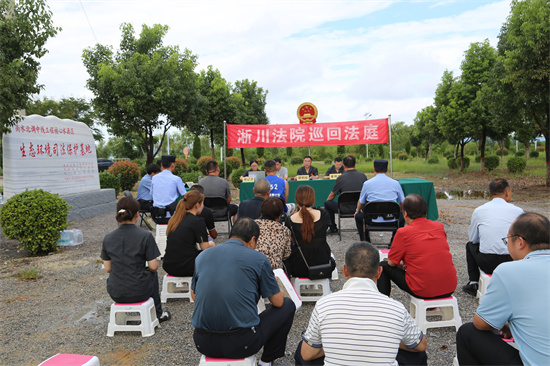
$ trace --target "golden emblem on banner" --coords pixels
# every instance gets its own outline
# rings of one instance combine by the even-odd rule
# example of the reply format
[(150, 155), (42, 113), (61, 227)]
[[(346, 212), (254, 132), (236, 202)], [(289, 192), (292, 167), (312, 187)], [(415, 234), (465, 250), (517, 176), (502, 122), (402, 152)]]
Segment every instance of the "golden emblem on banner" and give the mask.
[(307, 102), (303, 103), (298, 107), (297, 114), (299, 121), (304, 124), (315, 123), (318, 115), (318, 111), (315, 105), (311, 103)]

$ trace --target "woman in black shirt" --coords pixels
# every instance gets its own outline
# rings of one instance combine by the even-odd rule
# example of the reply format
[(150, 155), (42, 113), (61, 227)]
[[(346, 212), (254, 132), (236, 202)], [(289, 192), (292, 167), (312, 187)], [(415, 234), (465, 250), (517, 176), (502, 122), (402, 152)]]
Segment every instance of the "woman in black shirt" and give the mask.
[(154, 300), (157, 318), (162, 322), (170, 319), (172, 315), (167, 311), (163, 312), (159, 292), (158, 276), (157, 272), (159, 265), (157, 258), (161, 254), (151, 233), (140, 228), (135, 225), (139, 218), (139, 202), (132, 197), (123, 197), (118, 201), (116, 219), (119, 223), (119, 228), (106, 235), (103, 241), (101, 256), (106, 271), (109, 275), (107, 282), (107, 290), (112, 299), (118, 303), (136, 303), (146, 301), (150, 296)]
[(195, 259), (201, 251), (215, 245), (208, 241), (208, 233), (204, 219), (198, 216), (204, 207), (204, 195), (197, 191), (192, 190), (185, 194), (178, 204), (175, 212), (168, 222), (167, 233), (167, 242), (166, 251), (163, 262), (163, 268), (169, 275), (177, 277), (188, 277), (193, 276)]

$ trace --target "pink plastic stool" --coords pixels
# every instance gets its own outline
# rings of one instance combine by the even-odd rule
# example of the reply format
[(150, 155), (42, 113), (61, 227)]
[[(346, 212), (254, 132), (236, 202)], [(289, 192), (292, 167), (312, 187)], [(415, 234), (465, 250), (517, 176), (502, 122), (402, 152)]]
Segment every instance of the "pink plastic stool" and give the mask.
[(39, 366), (100, 366), (99, 359), (95, 356), (84, 355), (72, 354), (57, 354), (42, 362)]

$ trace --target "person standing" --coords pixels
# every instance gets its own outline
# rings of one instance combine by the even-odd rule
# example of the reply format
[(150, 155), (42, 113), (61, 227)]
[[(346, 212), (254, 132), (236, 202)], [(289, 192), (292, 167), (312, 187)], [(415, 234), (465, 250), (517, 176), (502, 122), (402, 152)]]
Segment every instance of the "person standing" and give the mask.
[[(353, 156), (348, 156), (343, 159), (344, 174), (343, 174), (337, 178), (333, 188), (324, 204), (325, 209), (329, 215), (330, 221), (330, 225), (327, 234), (331, 234), (338, 233), (338, 229), (335, 220), (335, 213), (338, 212), (338, 203), (334, 199), (335, 197), (343, 192), (354, 191), (361, 191), (364, 182), (368, 180), (364, 173), (360, 172), (355, 169), (356, 161)], [(356, 204), (351, 204), (342, 207), (344, 213), (353, 213), (356, 207)]]
[(471, 224), (469, 228), (469, 241), (466, 245), (466, 258), (468, 271), (469, 281), (466, 285), (462, 287), (463, 291), (475, 297), (479, 286), (480, 269), (488, 274), (492, 274), (494, 270), (500, 263), (512, 261), (512, 257), (509, 255), (507, 247), (502, 243), (501, 238), (505, 236), (511, 224), (524, 210), (510, 203), (512, 195), (512, 191), (510, 186), (506, 179), (499, 178), (492, 181), (489, 185), (489, 191), (493, 200), (475, 209), (471, 218)]
[[(233, 227), (228, 241), (202, 252), (196, 259), (195, 270), (191, 286), (191, 295), (195, 302), (192, 323), (195, 330), (193, 336), (196, 347), (200, 353), (213, 358), (244, 358), (255, 354), (263, 347), (263, 352), (259, 365), (271, 365), (272, 361), (285, 355), (287, 336), (291, 328), (296, 307), (293, 301), (285, 297), (278, 285), (268, 258), (255, 250), (260, 230), (259, 226), (249, 217), (237, 221)], [(258, 315), (257, 304), (262, 297), (268, 298), (273, 305)]]
[[(550, 313), (548, 307), (550, 296), (550, 221), (545, 216), (535, 213), (522, 213), (511, 225), (506, 236), (500, 239), (506, 244), (513, 261), (501, 263), (494, 271), (486, 293), (481, 300), (473, 319), (473, 323), (465, 323), (459, 328), (456, 338), (457, 355), (460, 365), (550, 365)], [(517, 349), (501, 339), (513, 337)]]

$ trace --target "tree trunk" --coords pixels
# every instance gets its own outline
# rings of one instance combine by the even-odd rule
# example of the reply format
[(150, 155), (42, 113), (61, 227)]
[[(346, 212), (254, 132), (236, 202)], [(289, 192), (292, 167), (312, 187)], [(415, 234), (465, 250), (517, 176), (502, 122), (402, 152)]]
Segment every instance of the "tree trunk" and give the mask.
[(464, 148), (466, 143), (464, 140), (459, 143), (460, 145), (460, 156), (461, 160), (460, 169), (461, 172), (464, 172)]
[(545, 145), (546, 167), (546, 187), (550, 187), (550, 141), (549, 136), (550, 138), (550, 133), (546, 134), (545, 135), (545, 140), (546, 138)]
[(500, 148), (501, 152), (500, 150), (501, 160), (501, 169), (503, 169), (503, 159), (504, 153), (503, 155), (504, 144), (504, 140), (501, 140), (500, 143)]
[(525, 158), (526, 162), (528, 160), (529, 156), (530, 143), (531, 142), (527, 141), (522, 144), (524, 144)]
[(486, 137), (486, 131), (484, 127), (482, 130), (482, 134), (480, 144), (481, 145), (480, 148), (481, 152), (480, 153), (480, 159), (481, 165), (480, 170), (482, 174), (485, 170), (485, 165), (484, 167), (485, 160), (484, 162), (485, 157), (485, 153)]
[(213, 129), (211, 129), (210, 134), (211, 149), (212, 159), (215, 160), (215, 153), (214, 144)]
[(245, 157), (244, 152), (244, 148), (239, 149), (241, 150), (241, 154), (242, 166), (245, 167), (246, 167)]
[(432, 143), (430, 142), (428, 142), (428, 150), (429, 158), (433, 157), (432, 156)]

